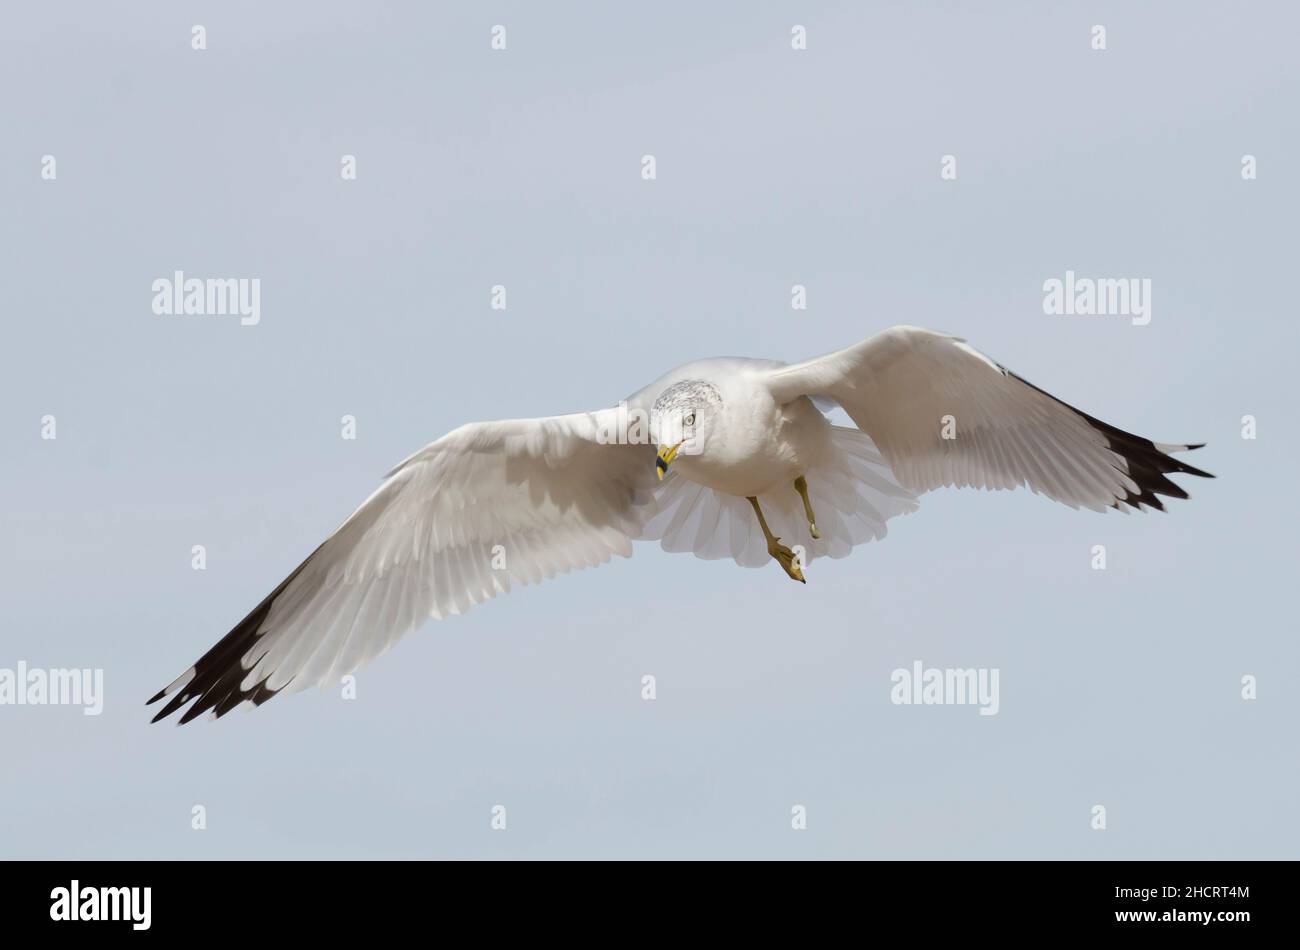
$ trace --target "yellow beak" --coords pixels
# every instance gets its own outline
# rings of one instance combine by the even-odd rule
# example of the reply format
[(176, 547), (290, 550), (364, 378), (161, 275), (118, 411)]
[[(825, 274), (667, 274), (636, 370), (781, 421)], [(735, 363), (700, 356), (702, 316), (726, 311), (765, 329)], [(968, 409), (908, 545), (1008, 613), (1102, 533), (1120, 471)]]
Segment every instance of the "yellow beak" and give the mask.
[(656, 464), (657, 475), (660, 480), (664, 478), (669, 466), (677, 454), (682, 444), (680, 442), (675, 445), (670, 447), (660, 445), (658, 449)]

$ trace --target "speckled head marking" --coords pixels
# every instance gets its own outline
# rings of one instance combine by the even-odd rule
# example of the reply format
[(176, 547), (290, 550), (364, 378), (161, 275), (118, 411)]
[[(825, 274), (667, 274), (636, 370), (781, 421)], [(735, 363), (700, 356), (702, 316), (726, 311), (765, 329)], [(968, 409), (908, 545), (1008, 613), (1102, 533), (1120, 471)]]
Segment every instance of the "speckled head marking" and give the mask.
[(685, 438), (690, 438), (691, 429), (699, 424), (701, 415), (710, 416), (722, 407), (722, 398), (715, 386), (703, 380), (686, 380), (675, 384), (664, 391), (653, 404), (650, 415), (650, 425), (652, 433), (658, 433), (661, 425), (665, 431), (663, 435), (670, 437), (674, 434), (666, 430), (681, 426)]
[(712, 421), (720, 412), (723, 399), (715, 386), (702, 380), (684, 380), (666, 389), (655, 402), (650, 412), (650, 431), (660, 445), (656, 465), (660, 479), (664, 477), (672, 460), (680, 452), (689, 455), (701, 452)]

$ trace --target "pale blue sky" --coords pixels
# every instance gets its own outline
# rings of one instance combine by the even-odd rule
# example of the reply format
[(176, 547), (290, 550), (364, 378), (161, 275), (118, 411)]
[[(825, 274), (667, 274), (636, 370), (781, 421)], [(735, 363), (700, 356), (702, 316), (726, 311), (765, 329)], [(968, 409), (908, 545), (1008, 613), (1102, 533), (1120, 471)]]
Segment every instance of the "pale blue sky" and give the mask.
[[(0, 539), (5, 614), (0, 663), (104, 668), (104, 715), (57, 707), (0, 707), (0, 857), (1295, 857), (1300, 843), (1295, 691), (1296, 297), (1297, 12), (1294, 3), (442, 4), (86, 3), (6, 5), (0, 39), (0, 270), (5, 288)], [(714, 354), (803, 359), (902, 321), (955, 332), (1035, 383), (1108, 422), (1159, 440), (1209, 442), (1191, 461), (1219, 475), (1163, 514), (1078, 513), (1026, 493), (939, 492), (847, 560), (814, 563), (805, 588), (780, 574), (639, 547), (635, 558), (519, 592), (413, 634), (359, 677), (357, 700), (306, 692), (212, 723), (150, 725), (143, 701), (219, 638), (365, 497), (388, 466), (461, 422), (609, 406), (675, 364)], [(1000, 713), (890, 705), (890, 671), (914, 662), (1000, 669)], [(153, 315), (150, 283), (173, 272), (262, 279), (262, 321)], [(1153, 320), (1043, 315), (1041, 287), (1065, 273), (1153, 280)], [(790, 310), (791, 284), (808, 286), (809, 310)], [(507, 25), (509, 50), (488, 49), (494, 23)], [(492, 805), (508, 807), (508, 831), (489, 830)], [(958, 181), (939, 180), (942, 155), (957, 156)], [(208, 570), (190, 570), (191, 545), (207, 545)], [(505, 314), (487, 306), (496, 283), (509, 288)], [(808, 807), (808, 831), (789, 829), (793, 804)], [(341, 155), (357, 156), (358, 180), (339, 179)], [(1259, 699), (1242, 701), (1239, 679), (1259, 676)], [(808, 26), (808, 50), (789, 49), (794, 23)], [(38, 438), (45, 413), (58, 416), (58, 440)], [(1089, 829), (1092, 805), (1108, 807), (1107, 831)], [(657, 156), (658, 181), (640, 180), (644, 153)], [(640, 700), (644, 673), (658, 677), (658, 700)], [(357, 440), (339, 439), (342, 415), (358, 417)], [(1107, 545), (1108, 570), (1089, 569), (1094, 544)], [(1239, 437), (1245, 413), (1259, 417), (1259, 439)], [(1241, 180), (1245, 153), (1258, 156), (1259, 180)], [(1107, 51), (1089, 49), (1095, 23), (1107, 26)], [(207, 26), (207, 50), (189, 48), (194, 23)], [(208, 830), (190, 830), (193, 805), (207, 807)], [(39, 178), (44, 154), (57, 157), (57, 181)]]

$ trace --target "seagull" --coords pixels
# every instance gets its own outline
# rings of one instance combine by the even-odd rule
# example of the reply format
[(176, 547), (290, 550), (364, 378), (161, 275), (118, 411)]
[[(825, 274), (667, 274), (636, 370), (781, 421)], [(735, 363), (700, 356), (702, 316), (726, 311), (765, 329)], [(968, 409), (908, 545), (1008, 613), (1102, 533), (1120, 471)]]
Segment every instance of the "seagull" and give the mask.
[[(682, 365), (611, 408), (576, 414), (465, 424), (403, 460), (333, 534), (190, 668), (148, 701), (167, 699), (155, 722), (193, 702), (178, 721), (185, 724), (206, 711), (219, 718), (240, 704), (260, 705), (283, 690), (333, 683), (382, 654), (428, 617), (440, 619), (522, 585), (631, 554), (634, 540), (659, 541), (664, 549), (756, 568), (774, 560), (791, 580), (806, 582), (805, 569), (819, 557), (844, 558), (856, 545), (884, 537), (888, 519), (916, 509), (918, 494), (943, 486), (1007, 490), (1021, 486), (1077, 509), (1165, 509), (1159, 496), (1189, 497), (1167, 474), (1214, 477), (1170, 455), (1202, 446), (1152, 442), (1099, 421), (1025, 381), (956, 336), (898, 325), (848, 348), (800, 363), (740, 358), (707, 359)], [(827, 416), (838, 407), (855, 425), (834, 425)]]

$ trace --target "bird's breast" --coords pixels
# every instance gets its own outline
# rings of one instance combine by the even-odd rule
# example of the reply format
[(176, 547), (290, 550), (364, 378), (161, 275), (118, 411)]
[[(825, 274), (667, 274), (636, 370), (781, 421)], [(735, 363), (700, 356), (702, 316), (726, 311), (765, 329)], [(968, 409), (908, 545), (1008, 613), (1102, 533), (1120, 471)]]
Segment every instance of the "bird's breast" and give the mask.
[(709, 436), (700, 454), (679, 457), (673, 466), (682, 476), (712, 489), (741, 497), (759, 496), (780, 486), (788, 486), (810, 465), (815, 463), (821, 444), (829, 441), (824, 418), (809, 402), (806, 407), (749, 404), (745, 411), (733, 412)]

